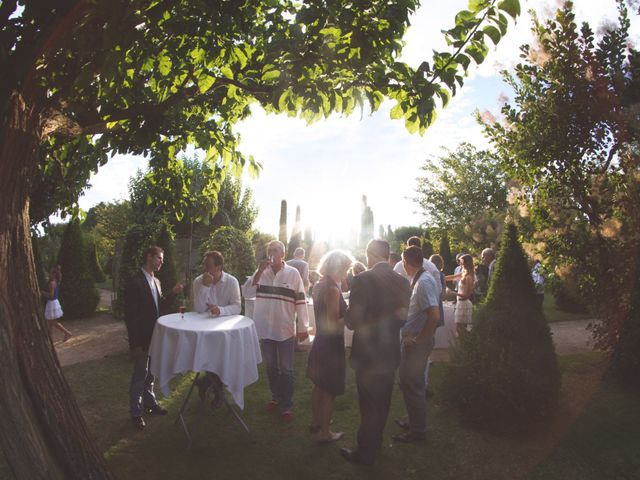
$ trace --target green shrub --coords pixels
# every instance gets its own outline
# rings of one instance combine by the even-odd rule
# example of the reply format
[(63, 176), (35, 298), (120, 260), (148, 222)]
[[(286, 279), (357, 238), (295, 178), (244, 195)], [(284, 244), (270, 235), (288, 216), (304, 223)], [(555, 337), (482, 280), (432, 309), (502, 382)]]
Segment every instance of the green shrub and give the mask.
[[(162, 268), (155, 274), (160, 281), (165, 296), (178, 282), (178, 278), (175, 261), (175, 247), (173, 234), (171, 228), (167, 222), (161, 222), (159, 231), (157, 235), (156, 244), (164, 250), (164, 260)], [(164, 305), (160, 312), (161, 315), (178, 312), (178, 297), (176, 296), (171, 304)]]
[(99, 302), (99, 295), (86, 261), (83, 235), (78, 221), (74, 220), (69, 223), (65, 229), (62, 240), (57, 263), (61, 265), (62, 271), (62, 281), (60, 287), (60, 301), (64, 314), (65, 319), (72, 319), (86, 317), (93, 315)]
[(277, 239), (271, 234), (258, 231), (254, 231), (251, 236), (252, 247), (255, 253), (254, 257), (255, 257), (256, 264), (260, 262), (267, 257), (267, 247), (268, 243)]
[(472, 331), (462, 337), (457, 345), (451, 349), (451, 357), (444, 389), (448, 402), (458, 410), (464, 421), (479, 427), (496, 431), (525, 430), (554, 412), (558, 401), (560, 385), (560, 375), (549, 328), (542, 311), (536, 303), (535, 292), (525, 255), (518, 240), (515, 226), (510, 224), (504, 233), (496, 266), (486, 301), (475, 315)]
[(98, 259), (95, 241), (85, 237), (84, 245), (86, 262), (93, 279), (97, 283), (101, 283), (106, 281), (106, 277), (98, 260)]
[(256, 266), (253, 248), (251, 242), (245, 233), (233, 227), (225, 226), (217, 229), (207, 241), (202, 244), (201, 249), (201, 253), (211, 250), (216, 250), (221, 252), (224, 257), (225, 264), (224, 270), (238, 279), (241, 285), (247, 276), (251, 275), (254, 271)]
[(559, 310), (570, 313), (587, 313), (587, 304), (580, 291), (578, 278), (574, 268), (569, 268), (562, 278), (558, 277), (553, 277), (551, 284), (551, 290), (554, 297), (556, 306)]

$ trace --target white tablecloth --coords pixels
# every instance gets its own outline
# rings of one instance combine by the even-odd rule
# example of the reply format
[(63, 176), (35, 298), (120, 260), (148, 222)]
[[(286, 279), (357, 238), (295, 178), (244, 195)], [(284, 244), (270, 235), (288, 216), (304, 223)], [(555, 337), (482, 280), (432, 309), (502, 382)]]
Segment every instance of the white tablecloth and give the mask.
[[(441, 349), (445, 349), (449, 348), (449, 344), (454, 341), (455, 337), (454, 308), (454, 303), (444, 302), (444, 310), (445, 324), (436, 330), (435, 344), (434, 348)], [(345, 346), (350, 347), (352, 343), (353, 331), (345, 327), (344, 336), (345, 334)]]
[(444, 314), (445, 324), (436, 330), (435, 344), (435, 348), (440, 349), (447, 349), (449, 345), (455, 338), (455, 331), (456, 329), (454, 319), (454, 303), (450, 302), (445, 302), (443, 306), (444, 308)]
[(193, 312), (186, 312), (183, 320), (178, 313), (160, 317), (154, 330), (149, 351), (151, 359), (150, 372), (157, 377), (160, 389), (164, 395), (169, 395), (169, 382), (175, 375), (193, 371), (198, 372), (207, 371), (216, 373), (230, 392), (235, 402), (240, 408), (244, 407), (244, 388), (258, 380), (258, 371), (257, 366), (262, 360), (258, 338), (253, 321), (248, 317), (236, 315), (213, 318), (207, 313), (201, 314)]

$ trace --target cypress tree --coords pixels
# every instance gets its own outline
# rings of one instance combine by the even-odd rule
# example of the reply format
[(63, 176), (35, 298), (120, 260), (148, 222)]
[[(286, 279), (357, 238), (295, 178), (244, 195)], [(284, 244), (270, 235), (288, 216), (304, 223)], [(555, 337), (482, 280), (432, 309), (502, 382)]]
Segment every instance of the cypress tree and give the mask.
[(94, 240), (90, 238), (85, 237), (84, 247), (85, 249), (85, 254), (87, 265), (95, 283), (101, 283), (106, 281), (106, 277), (99, 263), (97, 253), (96, 245)]
[(287, 244), (287, 204), (286, 200), (281, 200), (281, 209), (279, 223), (279, 231), (278, 240), (286, 246)]
[(287, 249), (287, 254), (286, 258), (289, 259), (293, 258), (294, 251), (302, 245), (301, 213), (299, 204), (296, 208), (295, 222), (293, 227), (292, 232)]
[(313, 248), (314, 243), (313, 234), (311, 228), (307, 227), (304, 231), (303, 245), (308, 255), (310, 256)]
[(452, 349), (448, 374), (445, 383), (445, 394), (450, 403), (458, 410), (465, 421), (490, 430), (525, 430), (554, 412), (558, 402), (560, 386), (560, 375), (550, 332), (542, 311), (536, 303), (534, 287), (525, 254), (518, 240), (516, 227), (510, 223), (504, 232), (492, 282), (489, 288), (486, 301), (475, 315), (472, 331), (460, 338), (459, 344)]
[(373, 238), (374, 230), (374, 218), (373, 213), (371, 207), (367, 205), (367, 199), (366, 195), (362, 195), (362, 205), (361, 220), (360, 235), (359, 242), (361, 246), (365, 246)]
[(66, 227), (63, 236), (57, 263), (61, 265), (62, 271), (62, 281), (60, 287), (60, 302), (66, 319), (75, 319), (93, 315), (99, 301), (99, 294), (94, 284), (93, 278), (86, 261), (83, 234), (78, 220), (73, 220)]

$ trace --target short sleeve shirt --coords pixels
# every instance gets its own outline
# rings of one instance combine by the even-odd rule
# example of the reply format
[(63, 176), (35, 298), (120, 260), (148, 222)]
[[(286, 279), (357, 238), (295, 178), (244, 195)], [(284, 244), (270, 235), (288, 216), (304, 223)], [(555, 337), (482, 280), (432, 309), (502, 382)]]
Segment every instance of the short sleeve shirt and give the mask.
[(414, 336), (419, 334), (426, 322), (427, 317), (425, 311), (431, 307), (439, 308), (439, 290), (438, 285), (432, 276), (428, 272), (423, 272), (413, 287), (411, 296), (407, 320), (401, 331), (402, 336), (410, 335)]

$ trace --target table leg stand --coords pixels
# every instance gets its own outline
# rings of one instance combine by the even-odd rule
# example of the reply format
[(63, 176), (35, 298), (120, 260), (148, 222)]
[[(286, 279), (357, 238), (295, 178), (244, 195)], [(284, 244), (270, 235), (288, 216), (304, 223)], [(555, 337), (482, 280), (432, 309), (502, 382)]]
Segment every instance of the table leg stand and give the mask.
[(243, 428), (251, 437), (251, 432), (249, 428), (235, 409), (231, 403), (227, 400), (226, 396), (223, 391), (222, 393), (221, 391), (223, 401), (230, 412), (235, 419)]
[(184, 400), (175, 423), (181, 422), (180, 423), (185, 434), (188, 440), (188, 450), (192, 443), (192, 439), (186, 424), (183, 414), (185, 410), (189, 399), (193, 391), (199, 376), (201, 372), (197, 372), (192, 383), (190, 388)]

